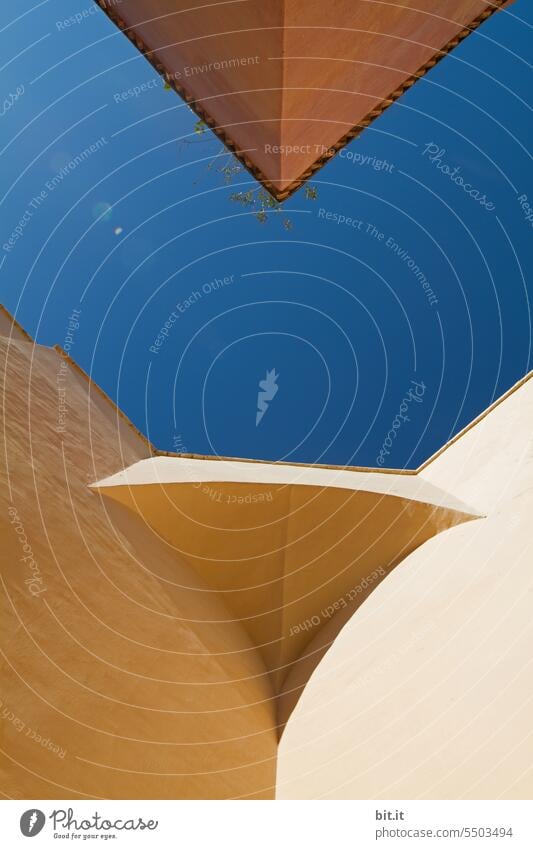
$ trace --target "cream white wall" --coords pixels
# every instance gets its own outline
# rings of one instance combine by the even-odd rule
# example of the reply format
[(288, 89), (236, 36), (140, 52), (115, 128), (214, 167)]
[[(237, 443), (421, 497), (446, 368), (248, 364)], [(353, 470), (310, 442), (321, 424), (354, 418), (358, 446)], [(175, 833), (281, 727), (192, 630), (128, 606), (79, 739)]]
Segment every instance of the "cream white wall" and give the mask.
[(469, 428), (454, 442), (423, 469), (419, 476), (472, 505), (485, 514), (489, 513), (507, 502), (516, 494), (524, 491), (533, 485), (533, 378), (519, 384), (474, 425)]
[(280, 746), (277, 778), (279, 798), (531, 798), (533, 787), (533, 629), (533, 535), (531, 531), (533, 512), (533, 380), (527, 381), (423, 470), (423, 477), (488, 513), (488, 517), (446, 531), (421, 546), (390, 574), (349, 621), (312, 676), (287, 725)]
[(138, 462), (113, 475), (94, 484), (94, 488), (103, 491), (108, 487), (125, 486), (131, 487), (155, 484), (163, 486), (170, 484), (216, 482), (265, 484), (287, 486), (293, 485), (343, 489), (376, 493), (399, 497), (476, 515), (480, 512), (464, 503), (432, 482), (414, 473), (390, 473), (379, 470), (368, 469), (359, 471), (339, 468), (325, 468), (284, 464), (262, 463), (225, 459), (217, 460), (205, 460), (166, 456), (156, 456)]

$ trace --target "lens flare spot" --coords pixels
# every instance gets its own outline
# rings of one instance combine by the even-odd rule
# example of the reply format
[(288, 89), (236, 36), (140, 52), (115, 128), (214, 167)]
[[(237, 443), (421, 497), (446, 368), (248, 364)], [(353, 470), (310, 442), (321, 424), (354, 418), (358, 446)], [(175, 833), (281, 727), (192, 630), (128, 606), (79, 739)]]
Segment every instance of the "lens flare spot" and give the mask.
[(109, 221), (112, 215), (112, 207), (108, 202), (100, 201), (93, 206), (93, 216), (96, 220), (105, 221), (105, 222)]

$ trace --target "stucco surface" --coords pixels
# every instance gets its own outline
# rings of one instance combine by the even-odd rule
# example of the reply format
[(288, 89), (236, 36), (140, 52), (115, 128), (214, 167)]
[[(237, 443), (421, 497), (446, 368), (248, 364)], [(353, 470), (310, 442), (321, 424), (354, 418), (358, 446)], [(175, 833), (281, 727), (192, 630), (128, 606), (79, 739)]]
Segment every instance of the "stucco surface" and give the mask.
[[(401, 559), (436, 533), (476, 516), (461, 502), (416, 476), (306, 468), (285, 465), (156, 457), (143, 461), (94, 485), (101, 494), (131, 508), (206, 580), (221, 592), (228, 607), (244, 625), (270, 671), (276, 694), (296, 662), (309, 673), (319, 655), (307, 657), (306, 645), (332, 617), (337, 625), (354, 610)], [(280, 723), (286, 719), (290, 701), (285, 698)]]
[(4, 309), (0, 303), (0, 336), (5, 336), (8, 340), (12, 339), (20, 341), (29, 341), (24, 331), (6, 310)]
[[(12, 798), (199, 798), (272, 797), (275, 772), (276, 739), (270, 680), (241, 623), (233, 621), (222, 601), (172, 549), (159, 539), (130, 511), (112, 502), (105, 503), (87, 485), (147, 456), (148, 446), (86, 379), (68, 364), (63, 374), (61, 356), (54, 350), (0, 337), (0, 378), (2, 386), (0, 469), (0, 789)], [(58, 433), (58, 375), (64, 375), (66, 414), (65, 433)]]
[(533, 511), (533, 446), (531, 425), (533, 382), (530, 378), (432, 461), (420, 474), (489, 511), (487, 517), (449, 530), (432, 539), (408, 556), (354, 614), (316, 669), (289, 720), (278, 751), (278, 798), (530, 798), (533, 791), (533, 738), (531, 722), (533, 699), (533, 621), (530, 614), (533, 595), (533, 537), (530, 530)]
[(481, 416), (475, 426), (471, 426), (456, 440), (420, 470), (420, 477), (455, 494), (458, 498), (465, 499), (476, 509), (483, 513), (491, 513), (531, 487), (533, 480), (533, 381), (529, 379), (510, 391), (503, 400), (495, 404), (489, 415)]
[(99, 489), (118, 486), (157, 485), (163, 486), (186, 483), (199, 487), (208, 482), (218, 482), (267, 485), (285, 486), (310, 486), (323, 489), (328, 488), (344, 489), (353, 492), (375, 493), (384, 496), (394, 496), (462, 512), (477, 513), (474, 508), (427, 479), (416, 474), (390, 473), (376, 469), (355, 470), (339, 468), (324, 468), (309, 466), (220, 459), (202, 460), (162, 455), (143, 460), (109, 477), (97, 482), (94, 486)]
[[(533, 380), (530, 375), (419, 470), (403, 473), (159, 456), (109, 400), (60, 351), (36, 346), (0, 312), (1, 447), (0, 454), (0, 790), (12, 798), (272, 798), (277, 781), (278, 798), (531, 798), (533, 741), (531, 731), (533, 627), (531, 618), (533, 543), (530, 528), (533, 505)], [(59, 427), (60, 401), (65, 415)]]

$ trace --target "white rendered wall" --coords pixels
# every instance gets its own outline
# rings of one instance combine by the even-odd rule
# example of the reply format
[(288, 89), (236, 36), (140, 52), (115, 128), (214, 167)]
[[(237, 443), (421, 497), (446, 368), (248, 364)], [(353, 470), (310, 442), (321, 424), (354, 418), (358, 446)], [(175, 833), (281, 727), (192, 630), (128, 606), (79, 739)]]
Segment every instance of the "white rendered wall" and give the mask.
[(279, 798), (381, 798), (385, 799), (444, 798), (530, 798), (533, 791), (533, 616), (533, 456), (531, 438), (533, 430), (533, 379), (521, 386), (426, 468), (422, 476), (490, 515), (447, 531), (418, 548), (374, 591), (341, 632), (311, 678), (285, 730), (280, 746), (277, 778)]
[(533, 484), (533, 378), (520, 384), (488, 413), (462, 435), (423, 469), (421, 476), (435, 485), (464, 500), (485, 514), (490, 513)]

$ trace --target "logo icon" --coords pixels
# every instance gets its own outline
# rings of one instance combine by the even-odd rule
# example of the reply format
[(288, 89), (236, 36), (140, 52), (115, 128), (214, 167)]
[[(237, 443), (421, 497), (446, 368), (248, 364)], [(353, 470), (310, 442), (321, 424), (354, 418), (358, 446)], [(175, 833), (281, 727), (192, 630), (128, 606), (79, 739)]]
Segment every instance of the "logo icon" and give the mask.
[(277, 381), (279, 376), (274, 369), (266, 372), (266, 378), (259, 381), (259, 390), (257, 400), (256, 427), (259, 425), (268, 408), (270, 403), (278, 392), (278, 388)]
[(30, 809), (23, 813), (20, 819), (20, 829), (23, 835), (27, 837), (33, 837), (40, 833), (44, 826), (46, 821), (45, 813), (37, 809)]

